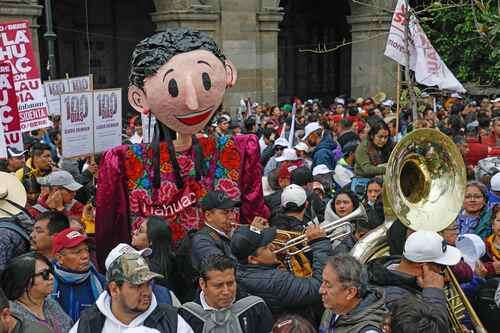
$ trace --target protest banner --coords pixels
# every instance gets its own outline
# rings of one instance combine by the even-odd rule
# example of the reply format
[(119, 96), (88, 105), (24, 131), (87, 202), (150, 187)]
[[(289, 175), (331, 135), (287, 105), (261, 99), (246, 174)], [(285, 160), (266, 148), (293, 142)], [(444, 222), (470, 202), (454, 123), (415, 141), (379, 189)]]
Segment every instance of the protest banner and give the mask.
[(0, 60), (9, 63), (12, 69), (16, 93), (21, 124), (21, 130), (24, 132), (47, 127), (49, 126), (48, 111), (45, 97), (40, 77), (40, 73), (37, 65), (32, 46), (32, 38), (28, 20), (20, 21), (0, 23)]
[[(451, 90), (459, 92), (465, 92), (464, 86), (460, 83), (442, 60), (430, 42), (420, 25), (415, 15), (411, 14), (408, 23), (407, 14), (408, 7), (405, 0), (399, 0), (397, 4), (394, 12), (384, 55), (392, 59), (401, 65), (407, 66), (409, 61), (409, 68), (415, 72), (415, 78), (418, 83), (428, 86), (437, 86), (441, 89)], [(409, 23), (409, 35), (404, 31)], [(408, 36), (408, 51), (405, 45)]]
[(6, 142), (5, 142), (3, 126), (0, 122), (0, 158), (5, 159), (7, 158)]
[(49, 112), (49, 114), (54, 115), (60, 115), (61, 113), (60, 105), (61, 105), (60, 99), (62, 94), (69, 92), (69, 83), (68, 79), (57, 80), (45, 81), (44, 84), (45, 94), (47, 101)]
[(94, 149), (93, 144), (93, 133), (94, 129), (93, 122), (93, 92), (80, 92), (78, 93), (70, 93), (61, 95), (61, 110), (62, 142), (62, 155), (67, 158), (85, 155), (92, 153)]
[(17, 97), (15, 91), (12, 69), (9, 63), (0, 62), (0, 117), (4, 132), (4, 140), (7, 145), (8, 146), (16, 148), (24, 151), (19, 114), (17, 104)]
[(94, 126), (94, 152), (99, 153), (117, 146), (121, 145), (122, 123), (122, 101), (121, 88), (116, 89), (100, 90), (95, 90), (93, 94)]

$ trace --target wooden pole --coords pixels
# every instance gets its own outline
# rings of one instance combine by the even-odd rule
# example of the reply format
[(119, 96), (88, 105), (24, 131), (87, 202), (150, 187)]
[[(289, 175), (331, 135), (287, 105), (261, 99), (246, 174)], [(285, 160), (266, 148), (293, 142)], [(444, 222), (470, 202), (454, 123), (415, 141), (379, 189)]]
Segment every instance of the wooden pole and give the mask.
[(396, 131), (399, 132), (399, 125), (400, 107), (400, 91), (401, 81), (401, 77), (400, 72), (401, 74), (401, 68), (399, 62), (397, 65), (397, 72), (396, 91)]
[(408, 1), (405, 0), (405, 4), (406, 10), (405, 16), (406, 20), (405, 25), (405, 37), (406, 59), (405, 73), (410, 99), (410, 108), (412, 112), (413, 123), (418, 119), (416, 96), (414, 90), (414, 84), (413, 79), (410, 74), (410, 52), (409, 48), (410, 44), (410, 28), (409, 30), (410, 17), (409, 6)]

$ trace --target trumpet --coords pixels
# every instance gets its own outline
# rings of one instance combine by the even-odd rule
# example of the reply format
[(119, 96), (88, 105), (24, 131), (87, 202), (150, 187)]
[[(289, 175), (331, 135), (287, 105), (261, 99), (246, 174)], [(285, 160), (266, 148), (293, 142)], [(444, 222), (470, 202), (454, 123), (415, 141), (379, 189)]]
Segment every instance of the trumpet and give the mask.
[[(324, 230), (331, 243), (332, 242), (342, 239), (353, 233), (353, 227), (350, 221), (351, 220), (358, 218), (362, 216), (366, 216), (366, 212), (362, 204), (356, 210), (345, 216), (337, 220), (333, 221), (323, 222), (319, 227)], [(311, 246), (307, 244), (307, 238), (305, 234), (301, 233), (300, 235), (285, 242), (282, 247), (273, 252), (277, 254), (286, 251), (287, 255), (292, 256), (301, 253), (306, 253), (311, 250)]]

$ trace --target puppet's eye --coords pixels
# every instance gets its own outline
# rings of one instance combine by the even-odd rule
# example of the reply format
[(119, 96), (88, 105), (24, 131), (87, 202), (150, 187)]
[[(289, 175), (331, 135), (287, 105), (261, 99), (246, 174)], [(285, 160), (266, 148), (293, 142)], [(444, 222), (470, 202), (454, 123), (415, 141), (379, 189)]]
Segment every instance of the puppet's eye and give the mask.
[(204, 88), (206, 91), (210, 90), (210, 89), (212, 85), (210, 77), (208, 73), (204, 72), (202, 74), (202, 81)]
[(168, 90), (169, 94), (173, 97), (177, 97), (179, 92), (177, 83), (175, 79), (170, 79), (168, 83)]

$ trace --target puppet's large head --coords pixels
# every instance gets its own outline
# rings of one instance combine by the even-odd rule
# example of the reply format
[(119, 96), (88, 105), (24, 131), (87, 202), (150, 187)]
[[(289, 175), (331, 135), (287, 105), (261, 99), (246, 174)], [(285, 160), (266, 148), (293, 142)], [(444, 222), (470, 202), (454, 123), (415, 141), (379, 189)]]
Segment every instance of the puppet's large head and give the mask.
[(224, 55), (213, 40), (207, 34), (183, 28), (177, 28), (158, 33), (139, 42), (133, 52), (131, 61), (130, 84), (128, 92), (128, 99), (133, 108), (145, 114), (151, 113), (162, 123), (174, 131), (186, 134), (192, 134), (201, 130), (207, 123), (222, 103), (225, 90), (235, 84), (237, 75), (235, 67)]

